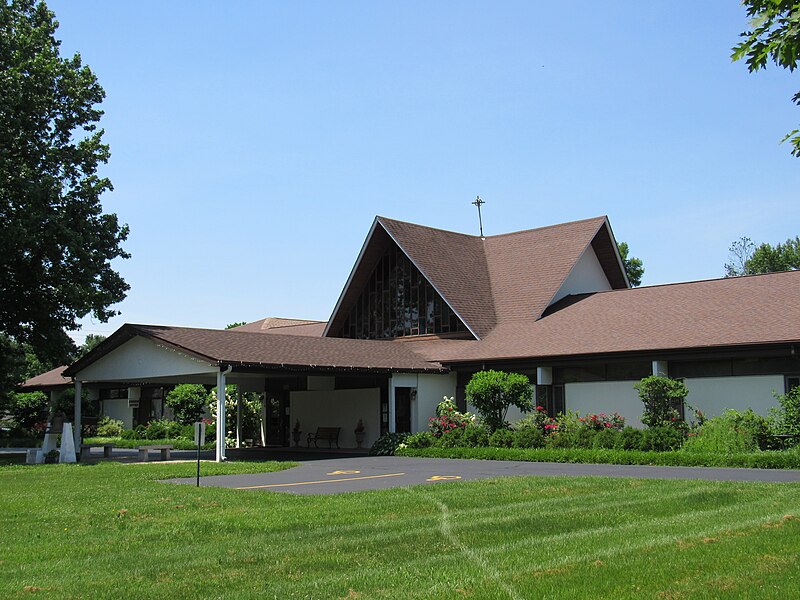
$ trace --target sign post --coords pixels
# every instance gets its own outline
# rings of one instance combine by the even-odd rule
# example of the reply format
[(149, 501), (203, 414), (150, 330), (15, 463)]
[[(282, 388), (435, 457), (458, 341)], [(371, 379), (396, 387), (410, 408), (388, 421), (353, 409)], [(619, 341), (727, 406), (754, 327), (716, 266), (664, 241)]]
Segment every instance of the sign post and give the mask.
[(194, 423), (194, 435), (197, 448), (197, 465), (196, 486), (200, 487), (200, 455), (202, 443), (205, 438), (205, 430), (206, 424), (202, 421)]

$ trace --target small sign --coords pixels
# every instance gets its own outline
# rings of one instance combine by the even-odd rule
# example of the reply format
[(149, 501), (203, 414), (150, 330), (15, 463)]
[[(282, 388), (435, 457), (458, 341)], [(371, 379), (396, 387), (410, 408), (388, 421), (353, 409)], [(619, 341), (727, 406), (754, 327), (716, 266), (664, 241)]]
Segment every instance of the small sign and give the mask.
[(200, 446), (205, 443), (206, 427), (206, 423), (202, 421), (194, 423), (194, 439), (195, 445)]

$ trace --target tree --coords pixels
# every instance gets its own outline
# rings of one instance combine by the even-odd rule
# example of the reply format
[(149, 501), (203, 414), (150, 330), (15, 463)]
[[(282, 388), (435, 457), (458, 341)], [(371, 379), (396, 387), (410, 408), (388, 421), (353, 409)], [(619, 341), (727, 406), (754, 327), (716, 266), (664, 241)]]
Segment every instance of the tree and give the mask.
[(87, 354), (91, 351), (106, 339), (106, 336), (92, 334), (88, 334), (85, 339), (83, 344), (78, 348), (77, 354), (77, 358), (80, 358)]
[(684, 422), (679, 411), (688, 393), (688, 389), (682, 381), (654, 375), (644, 378), (633, 386), (638, 392), (639, 398), (644, 404), (644, 410), (641, 421), (649, 427), (671, 426), (675, 427), (682, 426)]
[(227, 324), (225, 328), (226, 330), (235, 328), (246, 324), (246, 322), (235, 322), (233, 323)]
[(753, 255), (755, 245), (749, 237), (742, 236), (739, 240), (734, 241), (729, 248), (729, 255), (731, 262), (725, 264), (724, 267), (726, 272), (725, 277), (733, 277), (747, 274), (747, 263)]
[(768, 273), (800, 269), (800, 236), (793, 239), (787, 239), (785, 243), (779, 243), (773, 247), (768, 243), (763, 243), (757, 247), (749, 238), (743, 237), (733, 243), (729, 250), (732, 262), (725, 264), (726, 277)]
[(645, 271), (642, 260), (634, 257), (628, 258), (629, 248), (626, 242), (622, 242), (618, 244), (619, 251), (627, 277), (631, 287), (638, 287), (641, 283), (642, 277)]
[(467, 401), (472, 404), (484, 420), (491, 432), (506, 426), (506, 416), (510, 406), (515, 406), (525, 413), (532, 409), (532, 387), (528, 378), (524, 375), (516, 373), (508, 373), (501, 371), (489, 370), (475, 373), (467, 384), (465, 389)]
[(177, 386), (167, 393), (165, 400), (165, 404), (173, 410), (176, 421), (184, 425), (189, 425), (199, 420), (204, 413), (208, 394), (204, 386), (197, 384), (182, 384)]
[(111, 268), (112, 259), (129, 257), (119, 246), (128, 236), (128, 226), (120, 225), (115, 214), (104, 214), (99, 199), (102, 193), (113, 188), (109, 180), (97, 174), (98, 167), (108, 161), (109, 149), (96, 126), (103, 112), (97, 108), (105, 94), (91, 70), (82, 64), (79, 54), (67, 59), (60, 56), (60, 43), (54, 36), (58, 24), (44, 2), (29, 0), (5, 0), (0, 6), (0, 333), (16, 344), (27, 344), (43, 362), (63, 363), (76, 348), (65, 332), (79, 329), (77, 320), (90, 313), (103, 323), (117, 313), (108, 307), (122, 300), (130, 286)]
[[(793, 71), (800, 63), (800, 4), (795, 0), (741, 0), (746, 8), (752, 29), (739, 34), (744, 40), (733, 48), (732, 60), (737, 61), (745, 57), (749, 73), (766, 68), (769, 59), (777, 66)], [(793, 148), (791, 152), (794, 156), (800, 158), (800, 127), (788, 133), (782, 141), (789, 141)], [(800, 106), (800, 91), (793, 96), (792, 101)]]

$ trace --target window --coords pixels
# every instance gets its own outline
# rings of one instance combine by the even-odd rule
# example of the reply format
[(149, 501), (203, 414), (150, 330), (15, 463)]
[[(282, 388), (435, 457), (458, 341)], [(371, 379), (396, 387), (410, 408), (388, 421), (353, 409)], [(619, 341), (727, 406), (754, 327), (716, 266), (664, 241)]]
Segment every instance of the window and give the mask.
[(785, 381), (785, 392), (787, 393), (791, 391), (795, 388), (800, 387), (800, 375), (793, 375), (791, 376), (786, 376)]
[(402, 251), (394, 246), (379, 261), (343, 323), (341, 337), (368, 339), (379, 339), (467, 331), (463, 323)]
[(126, 386), (122, 388), (108, 388), (99, 390), (99, 400), (124, 399), (128, 399), (128, 390)]

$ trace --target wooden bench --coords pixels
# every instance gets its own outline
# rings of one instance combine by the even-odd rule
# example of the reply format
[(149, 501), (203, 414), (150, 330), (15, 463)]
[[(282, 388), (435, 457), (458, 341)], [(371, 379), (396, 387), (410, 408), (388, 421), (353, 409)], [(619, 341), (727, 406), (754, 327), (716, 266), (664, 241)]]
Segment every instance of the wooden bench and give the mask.
[(341, 429), (340, 427), (318, 427), (315, 433), (309, 433), (307, 439), (307, 444), (309, 448), (312, 440), (317, 448), (318, 446), (318, 441), (327, 441), (331, 449), (334, 442), (339, 449), (338, 439)]
[(103, 448), (103, 458), (111, 458), (112, 454), (112, 449), (116, 446), (112, 443), (107, 443), (83, 444), (80, 445), (80, 456), (81, 460), (85, 459), (89, 459), (91, 456), (91, 448)]
[(170, 460), (171, 456), (172, 445), (147, 445), (138, 447), (138, 462), (147, 462), (149, 459), (149, 455), (151, 451), (160, 451), (160, 460)]
[(793, 441), (798, 438), (800, 438), (800, 434), (773, 434), (772, 437), (780, 442), (781, 449), (786, 449), (786, 443)]

